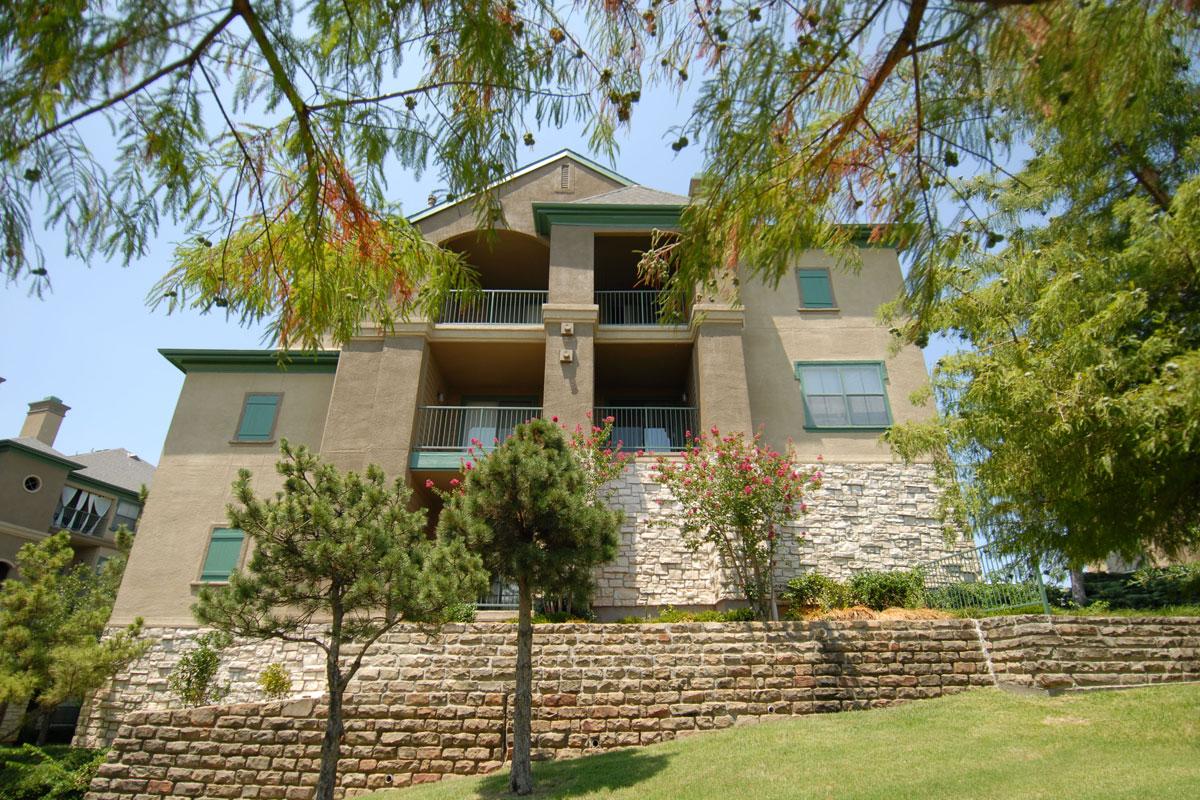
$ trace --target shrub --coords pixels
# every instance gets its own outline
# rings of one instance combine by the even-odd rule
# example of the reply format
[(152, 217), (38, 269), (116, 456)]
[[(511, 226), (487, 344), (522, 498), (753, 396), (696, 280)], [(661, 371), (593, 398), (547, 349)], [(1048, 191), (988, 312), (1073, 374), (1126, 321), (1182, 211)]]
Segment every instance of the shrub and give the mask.
[(477, 610), (475, 603), (469, 602), (451, 604), (446, 610), (446, 621), (454, 623), (471, 623), (476, 620)]
[(292, 680), (290, 675), (280, 663), (271, 663), (263, 670), (258, 679), (258, 685), (268, 699), (278, 699), (288, 696), (292, 689)]
[(810, 572), (789, 580), (782, 595), (783, 599), (793, 609), (804, 607), (819, 607), (824, 611), (847, 606), (849, 599), (849, 591), (845, 585), (833, 579), (816, 572)]
[(1162, 567), (1144, 567), (1132, 573), (1084, 573), (1085, 587), (1090, 601), (1106, 601), (1113, 608), (1149, 609), (1172, 605), (1182, 605), (1200, 603), (1200, 562)]
[(680, 610), (670, 606), (664, 606), (656, 617), (627, 616), (617, 620), (617, 624), (654, 624), (696, 622), (740, 622), (753, 621), (757, 619), (754, 609), (750, 608), (738, 608), (727, 611), (707, 610), (693, 612)]
[(961, 582), (929, 590), (925, 594), (925, 601), (928, 606), (935, 608), (958, 609), (982, 609), (1025, 604), (1037, 604), (1040, 608), (1040, 595), (1035, 584), (971, 582)]
[(0, 800), (82, 800), (99, 767), (105, 760), (107, 751), (55, 746), (41, 748), (27, 744), (19, 748), (0, 749)]
[(856, 574), (849, 580), (849, 590), (852, 602), (863, 605), (875, 610), (881, 610), (891, 607), (914, 608), (923, 605), (924, 584), (923, 577), (919, 570), (889, 572), (865, 571)]
[(195, 646), (181, 657), (168, 679), (168, 686), (186, 706), (210, 705), (220, 702), (229, 692), (229, 686), (216, 683), (216, 674), (220, 665), (221, 651), (230, 645), (232, 640), (228, 635), (217, 631), (210, 631), (196, 637)]

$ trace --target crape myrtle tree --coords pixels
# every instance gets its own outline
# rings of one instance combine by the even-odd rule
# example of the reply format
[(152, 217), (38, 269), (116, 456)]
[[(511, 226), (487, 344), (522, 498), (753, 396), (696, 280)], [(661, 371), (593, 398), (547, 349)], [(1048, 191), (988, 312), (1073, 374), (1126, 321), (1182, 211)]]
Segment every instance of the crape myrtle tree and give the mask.
[(0, 583), (0, 705), (32, 702), (38, 729), (38, 744), (44, 744), (52, 710), (65, 700), (83, 698), (106, 683), (113, 675), (144, 652), (149, 643), (140, 638), (142, 619), (104, 636), (133, 537), (122, 527), (117, 534), (118, 553), (98, 567), (75, 562), (69, 533), (63, 530), (41, 541), (21, 546), (16, 559), (19, 576)]
[(364, 474), (338, 471), (305, 448), (282, 441), (277, 471), (283, 479), (283, 489), (271, 498), (259, 498), (251, 485), (251, 474), (243, 469), (233, 487), (238, 504), (228, 506), (229, 523), (243, 531), (254, 549), (245, 570), (233, 571), (226, 586), (203, 588), (193, 610), (197, 620), (231, 636), (304, 642), (314, 645), (324, 654), (328, 709), (316, 795), (317, 800), (333, 800), (343, 728), (343, 697), (369, 650), (381, 637), (403, 622), (434, 623), (442, 621), (451, 606), (475, 598), (488, 584), (478, 556), (468, 552), (460, 540), (432, 540), (426, 533), (425, 510), (409, 508), (411, 492), (401, 478), (389, 486), (381, 469), (371, 464)]
[[(8, 276), (38, 290), (49, 278), (34, 237), (35, 214), (65, 229), (72, 254), (135, 258), (165, 218), (181, 221), (191, 236), (150, 299), (169, 308), (221, 308), (246, 323), (265, 319), (285, 347), (344, 341), (363, 318), (387, 326), (412, 307), (435, 306), (446, 289), (471, 283), (460, 260), (429, 245), (386, 204), (385, 171), (435, 169), (444, 187), (433, 200), (469, 197), (482, 226), (504, 224), (492, 182), (517, 164), (541, 127), (581, 126), (593, 151), (608, 156), (621, 127), (638, 125), (638, 100), (654, 87), (692, 91), (668, 147), (703, 149), (702, 181), (676, 235), (648, 251), (641, 264), (648, 285), (662, 285), (667, 314), (684, 309), (698, 284), (706, 292), (750, 278), (778, 282), (806, 249), (823, 248), (853, 270), (859, 238), (906, 245), (910, 263), (903, 295), (889, 311), (898, 344), (945, 333), (987, 354), (1006, 308), (1009, 340), (1024, 348), (1025, 323), (994, 297), (1002, 265), (1031, 264), (1037, 251), (1078, 259), (1078, 301), (1091, 308), (1129, 284), (1120, 271), (1091, 271), (1139, 238), (1172, 241), (1181, 264), (1197, 259), (1176, 235), (1185, 183), (1195, 173), (1196, 65), (1200, 4), (1193, 0), (699, 0), (422, 0), (320, 0), (304, 5), (228, 0), (86, 6), (15, 1), (0, 5), (0, 259)], [(1026, 432), (1039, 440), (1020, 470), (1024, 479), (981, 490), (1018, 523), (1028, 510), (1039, 542), (1083, 535), (1063, 520), (1100, 495), (1054, 489), (1061, 452), (1085, 458), (1092, 473), (1158, 477), (1165, 492), (1128, 492), (1104, 542), (1125, 549), (1172, 545), (1161, 526), (1138, 521), (1156, 504), (1187, 496), (1195, 480), (1189, 440), (1155, 435), (1136, 461), (1085, 444), (1134, 394), (1087, 371), (1106, 362), (1082, 351), (1071, 390), (1081, 417), (1031, 415)], [(1157, 355), (1160, 330), (1183, 355), (1190, 351), (1156, 284), (1144, 286), (1146, 314), (1125, 330), (1138, 342), (1151, 342), (1131, 392), (1172, 363), (1185, 378), (1195, 368), (1189, 359)], [(1002, 436), (966, 425), (954, 453), (986, 461)], [(1014, 394), (1065, 383), (1032, 369), (1003, 371)], [(119, 146), (110, 159), (91, 151), (88, 126), (108, 126)], [(947, 415), (1008, 413), (981, 391), (972, 407), (947, 405)], [(1149, 390), (1144, 407), (1175, 421), (1182, 412), (1173, 399)], [(1086, 336), (1086, 326), (1072, 322), (1036, 333), (1045, 348), (1056, 337)], [(1168, 291), (1187, 309), (1196, 283), (1177, 277)], [(1051, 282), (1009, 279), (1008, 287), (1035, 295)], [(971, 480), (986, 482), (989, 471), (968, 469)], [(1159, 272), (1151, 252), (1142, 274)], [(1172, 518), (1189, 524), (1184, 503)]]
[(615, 557), (621, 514), (604, 506), (596, 494), (595, 485), (575, 454), (567, 435), (553, 421), (537, 419), (517, 425), (512, 435), (493, 448), (481, 451), (448, 493), (438, 524), (439, 536), (457, 542), (482, 555), (485, 566), (501, 579), (515, 583), (518, 589), (518, 620), (513, 727), (513, 747), (510, 790), (523, 795), (532, 792), (531, 754), (533, 605), (536, 595), (573, 595), (582, 582), (590, 582), (590, 569)]
[(761, 443), (761, 433), (748, 440), (742, 433), (722, 435), (715, 425), (708, 434), (688, 435), (686, 446), (678, 455), (657, 457), (652, 479), (664, 486), (678, 505), (664, 520), (679, 530), (687, 547), (694, 553), (704, 546), (711, 546), (730, 573), (759, 620), (779, 620), (774, 580), (781, 540), (791, 533), (789, 523), (808, 510), (804, 493), (819, 487), (823, 472), (799, 467), (790, 448), (783, 453)]

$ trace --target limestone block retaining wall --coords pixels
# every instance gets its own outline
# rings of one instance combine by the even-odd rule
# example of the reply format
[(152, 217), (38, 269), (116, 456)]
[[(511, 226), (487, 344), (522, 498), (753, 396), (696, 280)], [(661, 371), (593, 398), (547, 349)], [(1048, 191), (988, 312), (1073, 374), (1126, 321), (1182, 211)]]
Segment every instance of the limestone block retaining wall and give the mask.
[[(907, 569), (971, 547), (966, 543), (947, 544), (936, 510), (938, 495), (932, 464), (858, 463), (809, 465), (823, 472), (823, 486), (808, 499), (809, 511), (786, 526), (782, 541), (777, 580), (781, 585), (795, 575), (814, 570), (843, 581), (857, 571)], [(689, 553), (676, 529), (665, 522), (674, 506), (667, 491), (650, 478), (653, 461), (644, 458), (632, 466), (617, 484), (612, 501), (626, 513), (617, 558), (598, 570), (595, 603), (608, 619), (639, 607), (676, 606), (711, 606), (739, 597), (712, 550)], [(605, 606), (614, 610), (611, 614), (604, 614)]]
[[(540, 625), (535, 632), (534, 746), (537, 758), (569, 757), (616, 747), (647, 744), (779, 716), (870, 708), (1006, 682), (1060, 687), (1060, 676), (1071, 675), (1075, 685), (1156, 681), (1200, 679), (1200, 621), (1030, 617), (975, 621), (970, 620), (648, 625)], [(448, 625), (439, 637), (405, 630), (381, 642), (349, 692), (340, 784), (347, 797), (380, 788), (496, 769), (507, 758), (516, 629), (504, 624)], [(171, 711), (136, 710), (121, 719), (110, 758), (93, 785), (89, 800), (142, 800), (183, 797), (311, 798), (323, 721), (319, 698)]]
[(1139, 685), (1167, 681), (1200, 681), (1200, 618), (1176, 617), (1063, 617), (1021, 616), (984, 619), (979, 621), (988, 649), (991, 664), (998, 681), (1003, 684), (1053, 690)]

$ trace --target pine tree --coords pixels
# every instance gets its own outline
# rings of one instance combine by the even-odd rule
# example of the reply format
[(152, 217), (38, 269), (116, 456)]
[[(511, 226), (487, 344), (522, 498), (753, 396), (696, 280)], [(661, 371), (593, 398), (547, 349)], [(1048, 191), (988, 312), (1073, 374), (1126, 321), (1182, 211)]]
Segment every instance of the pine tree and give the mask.
[(316, 794), (317, 800), (333, 800), (343, 728), (343, 697), (371, 648), (385, 634), (404, 622), (440, 622), (452, 605), (476, 598), (488, 585), (479, 560), (457, 540), (432, 540), (426, 535), (425, 512), (408, 508), (411, 493), (401, 478), (389, 487), (380, 468), (370, 465), (364, 474), (342, 473), (321, 461), (303, 446), (293, 447), (283, 440), (277, 470), (283, 478), (283, 489), (272, 498), (260, 499), (251, 487), (251, 473), (242, 469), (233, 487), (238, 504), (228, 507), (230, 523), (245, 532), (254, 549), (245, 571), (234, 571), (225, 587), (204, 587), (193, 610), (199, 621), (235, 637), (306, 642), (316, 646), (325, 656), (328, 708)]
[(73, 564), (74, 556), (69, 533), (63, 530), (39, 542), (26, 544), (17, 553), (18, 578), (0, 583), (0, 703), (34, 703), (39, 721), (39, 744), (44, 741), (51, 711), (65, 700), (83, 698), (107, 682), (120, 669), (138, 657), (149, 644), (138, 639), (142, 624), (140, 618), (124, 629), (104, 635), (131, 542), (131, 535), (123, 527), (116, 536), (120, 554), (105, 561), (99, 568), (86, 564)]
[(482, 555), (486, 567), (494, 574), (517, 585), (519, 593), (512, 760), (510, 790), (522, 795), (532, 792), (531, 760), (533, 604), (536, 595), (570, 595), (589, 579), (591, 568), (615, 557), (621, 514), (604, 506), (562, 431), (550, 421), (535, 420), (517, 426), (512, 436), (490, 452), (482, 453), (466, 472), (459, 488), (450, 494), (438, 522), (439, 535), (464, 543), (469, 549)]

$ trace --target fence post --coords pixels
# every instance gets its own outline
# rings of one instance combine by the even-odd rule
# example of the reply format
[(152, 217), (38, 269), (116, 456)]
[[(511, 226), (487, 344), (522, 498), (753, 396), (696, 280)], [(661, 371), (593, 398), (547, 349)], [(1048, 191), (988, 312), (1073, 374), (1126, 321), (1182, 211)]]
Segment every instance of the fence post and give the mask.
[(1051, 610), (1048, 601), (1047, 593), (1040, 564), (1040, 557), (1036, 555), (1033, 558), (1033, 565), (1037, 578), (1041, 601), (1045, 615), (1050, 616)]

